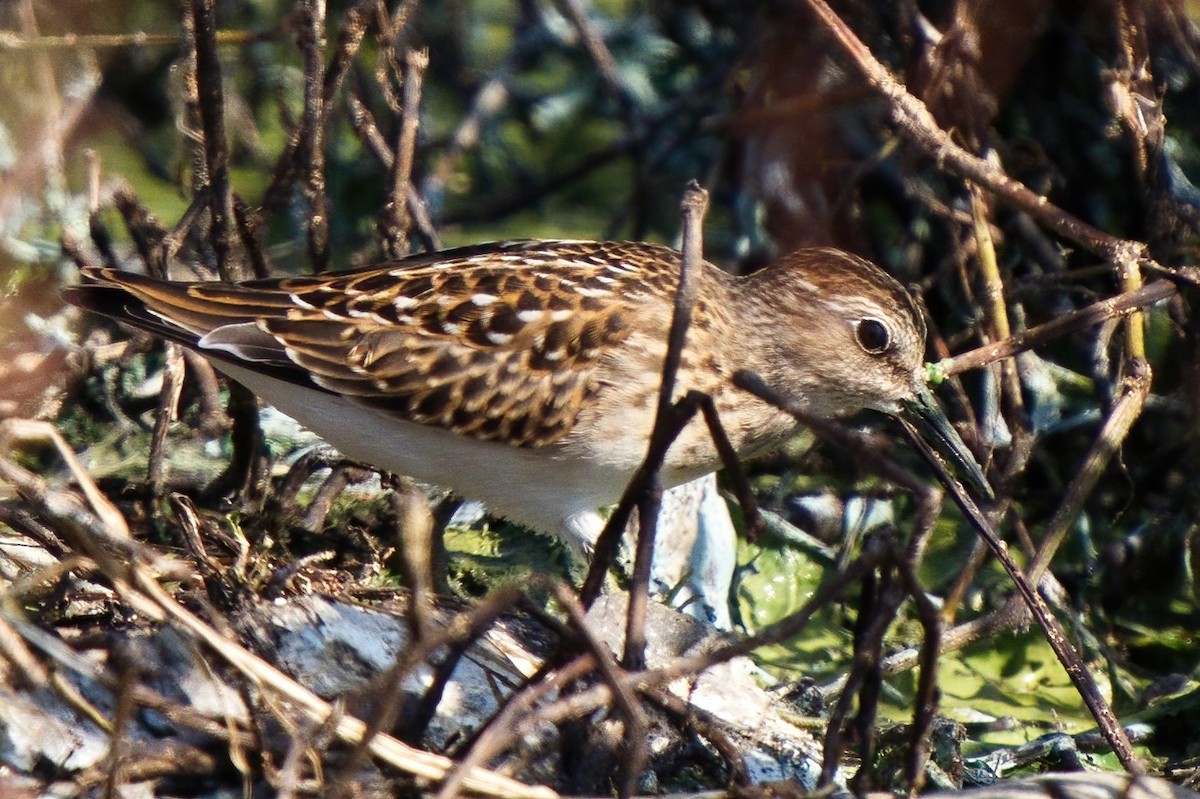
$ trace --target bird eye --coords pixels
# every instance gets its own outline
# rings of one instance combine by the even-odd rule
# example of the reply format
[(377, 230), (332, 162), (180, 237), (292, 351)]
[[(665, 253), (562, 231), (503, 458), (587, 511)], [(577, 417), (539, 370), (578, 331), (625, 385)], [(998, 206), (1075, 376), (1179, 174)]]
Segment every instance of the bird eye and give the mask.
[(857, 341), (862, 348), (869, 354), (881, 354), (890, 346), (890, 335), (887, 327), (881, 321), (871, 318), (867, 318), (859, 321), (856, 326), (855, 333)]

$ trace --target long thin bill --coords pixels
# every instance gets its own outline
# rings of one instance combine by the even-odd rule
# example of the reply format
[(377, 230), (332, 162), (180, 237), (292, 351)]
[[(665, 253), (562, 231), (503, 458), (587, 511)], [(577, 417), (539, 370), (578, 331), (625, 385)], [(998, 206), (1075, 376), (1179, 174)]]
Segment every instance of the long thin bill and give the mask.
[(923, 387), (914, 397), (904, 403), (903, 411), (907, 421), (915, 422), (923, 439), (932, 443), (934, 448), (952, 462), (958, 474), (983, 498), (992, 499), (994, 495), (981, 467), (956, 430), (952, 425), (929, 388)]

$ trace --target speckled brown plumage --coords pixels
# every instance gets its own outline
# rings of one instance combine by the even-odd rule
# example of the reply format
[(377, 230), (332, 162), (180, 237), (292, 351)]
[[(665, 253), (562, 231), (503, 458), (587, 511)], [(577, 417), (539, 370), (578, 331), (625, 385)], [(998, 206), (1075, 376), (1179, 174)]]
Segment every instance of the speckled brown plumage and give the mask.
[(668, 304), (677, 280), (677, 254), (667, 248), (647, 244), (525, 241), (453, 250), (347, 273), (254, 281), (233, 286), (217, 283), (163, 283), (110, 269), (87, 270), (85, 277), (103, 286), (117, 287), (140, 300), (149, 314), (201, 338), (224, 325), (252, 323), (254, 327), (205, 341), (244, 350), (257, 345), (261, 362), (289, 372), (289, 378), (362, 400), (411, 421), (434, 425), (467, 436), (519, 446), (541, 446), (560, 439), (571, 429), (580, 409), (598, 390), (594, 371), (600, 359), (627, 339), (639, 306), (651, 298)]
[[(230, 284), (162, 281), (110, 269), (85, 270), (86, 283), (68, 292), (68, 300), (190, 346), (352, 457), (482, 498), (495, 512), (565, 537), (586, 549), (601, 524), (596, 508), (614, 501), (643, 457), (653, 420), (681, 259), (679, 252), (657, 245), (615, 242), (515, 241), (444, 251), (348, 272)], [(873, 265), (839, 250), (798, 251), (751, 275), (736, 278), (705, 261), (697, 271), (697, 298), (676, 388), (711, 395), (731, 440), (740, 453), (751, 453), (783, 440), (796, 424), (789, 415), (734, 387), (731, 377), (739, 368), (753, 371), (814, 416), (835, 416), (869, 408), (899, 415), (912, 405), (945, 421), (927, 391), (923, 367), (925, 328), (913, 301), (897, 282)], [(679, 435), (664, 464), (663, 484), (674, 485), (715, 470), (720, 461), (702, 422), (696, 419)]]

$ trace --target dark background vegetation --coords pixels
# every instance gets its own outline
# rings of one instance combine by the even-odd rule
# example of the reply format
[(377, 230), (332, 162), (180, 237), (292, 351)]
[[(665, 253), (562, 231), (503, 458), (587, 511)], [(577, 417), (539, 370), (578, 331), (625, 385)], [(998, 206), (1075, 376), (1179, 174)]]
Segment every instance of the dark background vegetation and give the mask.
[[(835, 2), (834, 9), (959, 145), (1109, 237), (1144, 244), (1147, 269), (1118, 268), (1109, 240), (1070, 235), (1039, 212), (972, 180), (914, 137), (803, 2), (446, 0), (387, 5), (333, 3), (315, 30), (302, 2), (218, 2), (229, 169), (237, 219), (222, 245), (208, 215), (212, 173), (199, 100), (188, 97), (180, 7), (161, 2), (18, 2), (0, 5), (0, 415), (55, 421), (150, 541), (169, 540), (171, 523), (152, 512), (156, 497), (183, 490), (214, 511), (232, 506), (287, 547), (277, 558), (345, 545), (336, 582), (367, 575), (371, 535), (388, 524), (387, 514), (352, 509), (326, 519), (321, 542), (289, 537), (272, 504), (261, 450), (229, 436), (231, 422), (189, 386), (170, 467), (144, 494), (146, 440), (113, 423), (152, 411), (156, 395), (112, 409), (97, 385), (95, 353), (116, 331), (62, 308), (57, 292), (81, 263), (139, 263), (215, 276), (225, 258), (245, 275), (347, 267), (415, 249), (525, 236), (678, 240), (680, 193), (695, 178), (712, 194), (704, 245), (709, 259), (742, 273), (798, 246), (835, 245), (871, 258), (919, 291), (929, 312), (932, 362), (1002, 338), (1195, 263), (1200, 201), (1200, 42), (1196, 5), (1179, 1)], [(1142, 743), (1154, 766), (1185, 782), (1193, 778), (1198, 653), (1195, 557), (1200, 555), (1200, 470), (1196, 437), (1200, 383), (1186, 272), (1178, 295), (1142, 316), (1070, 330), (1032, 353), (952, 377), (938, 392), (976, 451), (989, 461), (997, 493), (997, 527), (1024, 558), (1054, 525), (1067, 535), (1052, 564), (1052, 601), (1122, 719), (1147, 713), (1153, 733)], [(1061, 725), (1074, 734), (1091, 725), (1036, 631), (1004, 629), (942, 660), (946, 713), (1020, 717), (1012, 743)], [(802, 523), (796, 498), (829, 491), (839, 501), (895, 493), (841, 452), (806, 435), (780, 456), (753, 467), (763, 503)], [(1012, 589), (955, 512), (946, 510), (920, 574), (931, 595), (952, 597), (948, 627), (1000, 608)], [(743, 549), (742, 613), (754, 625), (793, 610), (829, 565), (770, 540)], [(831, 682), (851, 657), (852, 600), (828, 612), (814, 635), (764, 654), (786, 679), (806, 672)], [(1109, 435), (1094, 484), (1079, 484), (1111, 410), (1144, 360), (1153, 374), (1151, 393), (1128, 431)], [(107, 380), (133, 382), (162, 365), (158, 346), (140, 341)], [(410, 173), (397, 175), (388, 164), (401, 137), (406, 105), (420, 113)], [(313, 86), (306, 56), (336, 73), (314, 141)], [(912, 677), (900, 675), (889, 700), (897, 719), (910, 710)], [(4, 492), (0, 522), (20, 532), (24, 498)], [(190, 466), (212, 440), (230, 472)], [(901, 616), (887, 650), (918, 642), (919, 631)], [(459, 564), (459, 586), (479, 590), (480, 573)], [(427, 50), (419, 95), (410, 92), (421, 71), (404, 53)], [(912, 504), (899, 496), (897, 526), (905, 533)], [(57, 461), (26, 455), (27, 464), (54, 474)], [(162, 33), (161, 41), (133, 41), (136, 31)], [(351, 52), (347, 31), (363, 36)]]

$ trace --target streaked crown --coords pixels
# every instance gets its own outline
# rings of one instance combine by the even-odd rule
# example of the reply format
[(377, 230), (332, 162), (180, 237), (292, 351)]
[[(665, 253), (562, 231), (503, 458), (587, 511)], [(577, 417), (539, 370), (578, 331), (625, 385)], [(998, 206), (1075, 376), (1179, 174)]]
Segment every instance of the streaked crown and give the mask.
[[(926, 329), (922, 315), (909, 293), (892, 277), (870, 262), (840, 250), (820, 248), (799, 251), (744, 279), (741, 295), (748, 316), (759, 318), (760, 342), (761, 372), (769, 382), (810, 407), (816, 415), (839, 416), (869, 408), (895, 415), (901, 411), (901, 403), (924, 389), (924, 357)], [(788, 325), (765, 324), (767, 316), (790, 318)]]

